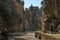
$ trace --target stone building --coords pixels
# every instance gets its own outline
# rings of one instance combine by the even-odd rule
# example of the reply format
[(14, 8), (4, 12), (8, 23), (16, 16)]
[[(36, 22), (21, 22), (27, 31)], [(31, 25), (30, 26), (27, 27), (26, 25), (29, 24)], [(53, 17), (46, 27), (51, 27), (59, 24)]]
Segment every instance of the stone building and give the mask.
[(27, 28), (27, 29), (32, 30), (39, 30), (40, 24), (41, 12), (40, 8), (36, 6), (31, 5), (28, 9), (25, 10), (26, 20), (27, 18), (26, 22), (28, 27)]
[(40, 19), (42, 15), (41, 14), (41, 9), (39, 7), (31, 5), (29, 9), (29, 12), (31, 16), (31, 18), (30, 22), (31, 20), (30, 24), (31, 26), (30, 27), (35, 29), (33, 30), (37, 29), (35, 30), (39, 30), (40, 24)]
[(24, 1), (22, 0), (0, 0), (0, 6), (1, 4), (0, 9), (0, 15), (1, 19), (0, 17), (1, 21), (1, 29), (3, 29), (3, 28), (8, 30), (10, 32), (15, 32), (20, 31), (18, 32), (23, 31), (23, 19), (24, 7)]

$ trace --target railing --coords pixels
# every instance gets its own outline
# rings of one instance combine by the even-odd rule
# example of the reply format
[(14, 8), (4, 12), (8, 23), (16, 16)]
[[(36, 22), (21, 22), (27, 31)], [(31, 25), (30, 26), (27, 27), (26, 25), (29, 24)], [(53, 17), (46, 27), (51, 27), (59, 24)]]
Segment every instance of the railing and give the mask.
[(52, 36), (41, 34), (41, 40), (60, 40), (60, 39), (53, 37), (53, 34)]

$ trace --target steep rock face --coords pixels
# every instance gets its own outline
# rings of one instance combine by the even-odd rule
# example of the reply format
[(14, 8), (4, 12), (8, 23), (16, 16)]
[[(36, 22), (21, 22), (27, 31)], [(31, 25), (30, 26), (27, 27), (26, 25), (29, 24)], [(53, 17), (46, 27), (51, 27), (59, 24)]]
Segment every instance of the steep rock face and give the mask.
[(8, 31), (12, 32), (21, 31), (23, 31), (23, 23), (22, 25), (23, 19), (23, 12), (24, 10), (23, 5), (23, 1), (11, 0), (0, 0), (0, 6), (1, 4), (0, 9), (0, 18), (1, 22), (0, 20), (1, 26), (0, 25), (1, 29), (5, 30), (5, 27)]
[[(60, 0), (44, 0), (43, 3), (43, 13), (44, 11), (43, 16), (43, 23), (41, 23), (45, 26), (42, 27), (43, 30), (48, 31), (54, 31), (52, 32), (56, 31), (54, 32), (58, 31), (59, 30), (58, 24), (59, 26), (60, 24), (60, 11), (59, 13), (60, 7)], [(43, 29), (43, 28), (44, 28), (45, 29)], [(58, 30), (57, 30), (57, 29), (58, 29)]]

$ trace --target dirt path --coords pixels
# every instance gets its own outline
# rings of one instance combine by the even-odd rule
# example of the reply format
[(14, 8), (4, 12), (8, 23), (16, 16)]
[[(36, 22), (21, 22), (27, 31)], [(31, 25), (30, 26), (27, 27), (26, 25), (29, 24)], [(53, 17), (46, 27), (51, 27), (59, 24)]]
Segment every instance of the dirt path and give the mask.
[(14, 40), (14, 39), (17, 40), (39, 40), (34, 37), (34, 33), (27, 33), (22, 36), (16, 36), (12, 37), (13, 39)]

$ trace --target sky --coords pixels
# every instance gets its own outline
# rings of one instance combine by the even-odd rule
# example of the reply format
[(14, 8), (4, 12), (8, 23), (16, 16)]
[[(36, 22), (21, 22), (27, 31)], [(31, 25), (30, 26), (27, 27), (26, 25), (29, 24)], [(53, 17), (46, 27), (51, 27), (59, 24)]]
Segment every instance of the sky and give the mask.
[(25, 8), (29, 8), (30, 5), (31, 7), (31, 3), (34, 7), (35, 6), (41, 7), (41, 1), (43, 0), (24, 0), (24, 4), (25, 2), (24, 7)]

